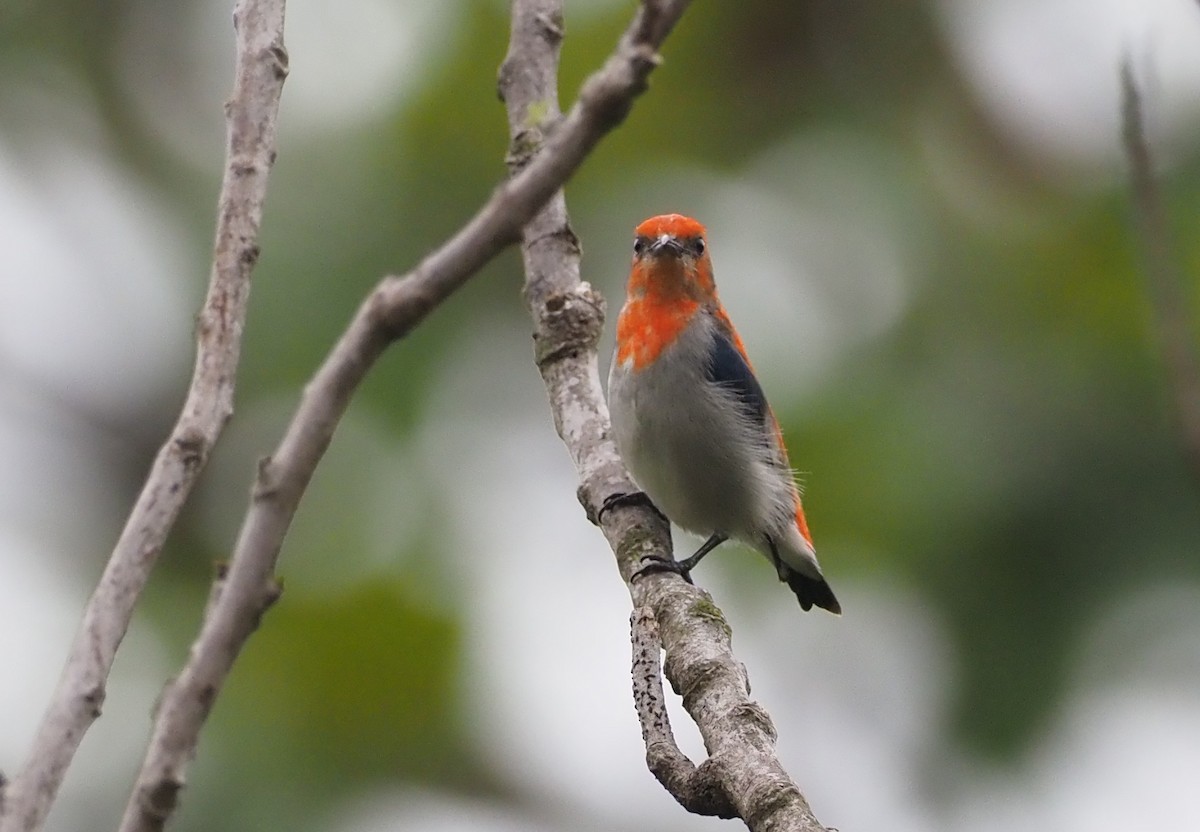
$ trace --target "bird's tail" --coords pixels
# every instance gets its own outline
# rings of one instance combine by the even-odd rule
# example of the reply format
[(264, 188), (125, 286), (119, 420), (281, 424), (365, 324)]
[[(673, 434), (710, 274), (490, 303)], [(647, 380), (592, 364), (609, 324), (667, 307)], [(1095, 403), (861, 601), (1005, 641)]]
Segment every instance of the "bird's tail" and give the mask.
[(841, 607), (832, 590), (823, 577), (811, 577), (784, 564), (782, 564), (781, 575), (796, 596), (803, 610), (809, 611), (814, 605), (836, 614), (841, 614)]
[(775, 563), (781, 581), (786, 582), (798, 599), (803, 610), (807, 611), (816, 606), (840, 615), (841, 607), (832, 590), (822, 575), (798, 498), (796, 504), (794, 522), (777, 540), (768, 537), (769, 553)]

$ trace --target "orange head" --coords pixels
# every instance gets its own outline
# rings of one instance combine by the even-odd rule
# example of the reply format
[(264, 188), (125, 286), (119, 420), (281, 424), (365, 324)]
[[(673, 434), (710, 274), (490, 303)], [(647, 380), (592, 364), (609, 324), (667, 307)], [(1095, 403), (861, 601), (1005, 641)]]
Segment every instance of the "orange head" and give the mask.
[(694, 219), (678, 214), (666, 214), (647, 219), (636, 228), (632, 268), (628, 289), (631, 296), (649, 296), (664, 300), (689, 300), (703, 303), (715, 295), (711, 261), (707, 249), (706, 231), (703, 225)]
[(678, 214), (665, 214), (646, 219), (635, 229), (635, 233), (638, 237), (642, 237), (655, 239), (663, 237), (673, 237), (681, 240), (689, 238), (703, 238), (706, 234), (706, 228), (695, 219)]
[[(717, 298), (704, 226), (694, 219), (677, 214), (667, 214), (647, 219), (636, 228), (632, 267), (627, 289), (628, 296), (618, 320), (618, 361), (632, 360), (635, 368), (640, 368), (651, 362), (678, 337), (697, 313), (704, 309), (715, 315), (722, 326), (732, 330)], [(735, 341), (740, 347), (740, 341), (733, 335)]]

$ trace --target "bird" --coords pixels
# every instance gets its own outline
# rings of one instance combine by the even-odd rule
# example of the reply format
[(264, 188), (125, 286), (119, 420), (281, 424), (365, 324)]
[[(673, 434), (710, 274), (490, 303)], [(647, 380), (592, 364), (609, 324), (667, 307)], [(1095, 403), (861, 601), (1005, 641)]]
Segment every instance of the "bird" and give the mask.
[(647, 500), (674, 525), (707, 539), (689, 558), (648, 563), (641, 571), (673, 570), (690, 581), (690, 571), (710, 552), (731, 538), (764, 554), (807, 612), (814, 605), (839, 615), (842, 609), (820, 568), (781, 430), (733, 323), (718, 298), (705, 227), (695, 219), (675, 213), (648, 218), (636, 227), (625, 302), (618, 316), (616, 345), (609, 373), (608, 396), (613, 440), (639, 491), (610, 496), (601, 510)]

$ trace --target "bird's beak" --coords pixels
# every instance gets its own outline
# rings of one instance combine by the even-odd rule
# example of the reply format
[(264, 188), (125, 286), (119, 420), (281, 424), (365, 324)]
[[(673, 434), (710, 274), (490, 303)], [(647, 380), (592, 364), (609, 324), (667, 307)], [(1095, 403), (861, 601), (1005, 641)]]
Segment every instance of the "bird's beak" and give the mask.
[(653, 255), (665, 254), (678, 257), (684, 253), (684, 246), (675, 237), (665, 234), (663, 234), (649, 246), (649, 253)]

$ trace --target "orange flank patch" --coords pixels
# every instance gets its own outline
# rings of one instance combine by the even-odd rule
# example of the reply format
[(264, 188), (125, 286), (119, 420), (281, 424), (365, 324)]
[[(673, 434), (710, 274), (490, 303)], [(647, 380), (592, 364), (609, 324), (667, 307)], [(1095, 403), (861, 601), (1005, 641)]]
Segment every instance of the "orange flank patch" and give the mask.
[[(795, 522), (798, 530), (804, 539), (815, 548), (802, 506), (798, 487), (793, 484), (793, 492), (795, 503)], [(770, 419), (781, 458), (785, 468), (789, 466), (787, 452), (781, 427), (778, 421), (772, 413)]]
[(812, 538), (802, 506), (798, 495), (797, 494), (796, 502), (795, 519), (797, 528), (804, 539), (808, 542), (810, 546), (814, 546)]

